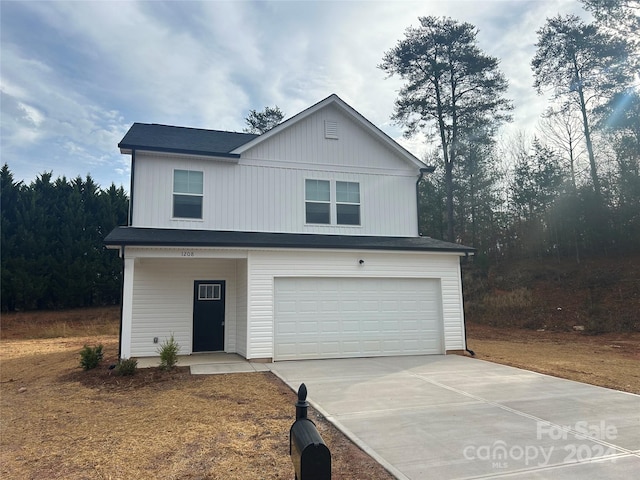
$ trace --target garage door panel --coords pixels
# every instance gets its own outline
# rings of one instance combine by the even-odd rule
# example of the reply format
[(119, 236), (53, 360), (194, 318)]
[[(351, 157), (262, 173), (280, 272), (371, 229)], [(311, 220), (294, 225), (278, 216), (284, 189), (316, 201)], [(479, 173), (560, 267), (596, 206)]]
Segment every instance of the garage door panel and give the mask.
[(321, 322), (320, 327), (321, 331), (322, 335), (329, 334), (335, 335), (339, 333), (340, 329), (340, 325), (338, 321), (334, 319), (330, 321)]
[(321, 302), (321, 308), (323, 312), (328, 313), (335, 312), (339, 311), (339, 302), (336, 300), (324, 300), (322, 301)]
[(441, 325), (438, 297), (439, 288), (436, 280), (422, 279), (312, 278), (275, 278), (275, 360), (310, 358), (332, 358), (366, 356), (443, 353)]
[(339, 310), (343, 312), (359, 312), (362, 310), (360, 302), (353, 300), (345, 300), (341, 302), (340, 301), (340, 305)]
[(399, 302), (398, 302), (394, 300), (386, 300), (388, 301), (383, 301), (379, 302), (380, 306), (380, 311), (383, 312), (399, 312)]

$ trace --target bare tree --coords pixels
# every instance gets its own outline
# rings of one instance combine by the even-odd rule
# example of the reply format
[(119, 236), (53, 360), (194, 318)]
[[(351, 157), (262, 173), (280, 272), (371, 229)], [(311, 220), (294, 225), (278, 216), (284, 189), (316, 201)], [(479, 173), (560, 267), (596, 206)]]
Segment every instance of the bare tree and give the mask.
[(535, 78), (534, 86), (540, 94), (546, 86), (552, 88), (556, 97), (572, 100), (577, 103), (581, 115), (585, 142), (589, 159), (592, 184), (597, 197), (601, 198), (601, 184), (598, 174), (592, 138), (593, 118), (594, 109), (619, 92), (625, 89), (633, 79), (634, 71), (628, 63), (629, 53), (629, 46), (625, 41), (603, 32), (595, 25), (585, 23), (576, 15), (569, 15), (565, 17), (558, 16), (547, 20), (545, 26), (538, 31), (537, 51), (531, 63)]
[(574, 104), (569, 102), (564, 104), (562, 107), (556, 110), (549, 108), (542, 117), (539, 123), (538, 128), (546, 142), (553, 147), (559, 152), (563, 152), (568, 163), (571, 182), (574, 192), (577, 188), (576, 175), (577, 163), (585, 152), (584, 145), (584, 133)]

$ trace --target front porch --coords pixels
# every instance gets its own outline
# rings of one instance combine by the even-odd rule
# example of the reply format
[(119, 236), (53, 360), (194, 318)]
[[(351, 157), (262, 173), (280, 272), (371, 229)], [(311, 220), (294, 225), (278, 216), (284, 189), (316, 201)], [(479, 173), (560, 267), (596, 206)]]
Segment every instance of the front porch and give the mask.
[[(124, 289), (121, 340), (121, 354), (122, 358), (157, 359), (158, 349), (167, 338), (173, 336), (185, 358), (191, 354), (203, 355), (197, 351), (208, 352), (237, 353), (246, 358), (247, 348), (247, 267), (246, 251), (224, 251), (213, 249), (194, 249), (184, 252), (174, 248), (127, 248), (125, 255)], [(218, 291), (212, 290), (210, 296), (202, 297), (198, 287), (203, 283), (207, 286), (218, 287)], [(203, 311), (201, 306), (211, 306), (215, 304), (220, 304), (215, 312)], [(202, 336), (203, 331), (210, 335)]]

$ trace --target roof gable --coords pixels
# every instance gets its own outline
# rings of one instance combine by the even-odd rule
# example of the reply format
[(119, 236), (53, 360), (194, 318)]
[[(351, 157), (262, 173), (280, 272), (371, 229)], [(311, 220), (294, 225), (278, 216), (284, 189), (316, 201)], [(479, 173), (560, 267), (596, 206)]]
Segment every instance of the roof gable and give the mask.
[(261, 144), (291, 128), (307, 119), (321, 110), (332, 107), (338, 109), (341, 113), (349, 118), (356, 123), (376, 139), (381, 142), (393, 151), (400, 157), (409, 164), (417, 168), (424, 168), (425, 164), (386, 134), (340, 98), (335, 93), (278, 125), (267, 132), (239, 146), (230, 153), (241, 154)]
[(182, 127), (154, 124), (134, 123), (118, 146), (122, 153), (129, 153), (133, 150), (139, 150), (213, 156), (233, 157), (237, 158), (241, 155), (230, 153), (239, 146), (252, 140), (259, 135), (243, 133)]
[(398, 159), (413, 168), (424, 168), (425, 164), (364, 117), (334, 93), (328, 97), (278, 125), (262, 135), (156, 124), (134, 123), (118, 145), (122, 154), (128, 154), (136, 150), (228, 158), (238, 160), (243, 153), (256, 147), (267, 143), (276, 136), (293, 129), (323, 109), (334, 109), (347, 118), (378, 142), (396, 154)]

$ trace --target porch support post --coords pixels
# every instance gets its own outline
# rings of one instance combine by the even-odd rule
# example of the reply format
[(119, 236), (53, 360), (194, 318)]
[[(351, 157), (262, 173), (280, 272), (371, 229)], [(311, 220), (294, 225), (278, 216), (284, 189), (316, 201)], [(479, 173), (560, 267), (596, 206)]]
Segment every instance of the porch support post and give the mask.
[(126, 359), (131, 357), (132, 323), (133, 286), (134, 282), (134, 270), (135, 258), (127, 258), (125, 255), (124, 263), (122, 311), (121, 347), (121, 358)]

